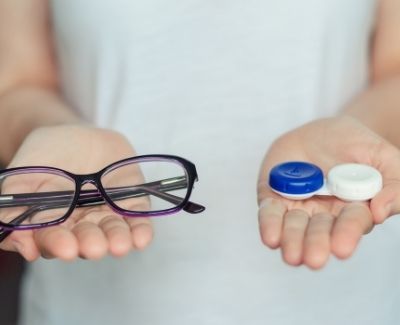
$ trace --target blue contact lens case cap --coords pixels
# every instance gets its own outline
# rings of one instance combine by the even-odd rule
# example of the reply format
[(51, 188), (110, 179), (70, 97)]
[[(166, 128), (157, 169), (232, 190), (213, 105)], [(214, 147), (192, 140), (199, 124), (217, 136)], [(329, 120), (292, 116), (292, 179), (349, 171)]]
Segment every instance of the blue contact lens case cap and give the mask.
[(277, 165), (270, 171), (269, 180), (269, 184), (272, 189), (279, 192), (291, 195), (298, 195), (316, 192), (324, 185), (324, 176), (322, 170), (317, 166), (308, 162), (294, 161), (287, 162)]

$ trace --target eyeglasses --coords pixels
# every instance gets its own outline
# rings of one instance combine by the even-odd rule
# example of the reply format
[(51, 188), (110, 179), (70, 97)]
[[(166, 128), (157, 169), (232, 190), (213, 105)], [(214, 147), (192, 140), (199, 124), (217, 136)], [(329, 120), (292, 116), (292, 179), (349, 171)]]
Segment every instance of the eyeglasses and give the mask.
[[(0, 171), (0, 243), (14, 230), (35, 229), (52, 226), (64, 222), (73, 212), (75, 208), (96, 206), (106, 204), (115, 212), (126, 217), (147, 217), (168, 215), (183, 210), (189, 213), (199, 213), (204, 211), (205, 207), (196, 203), (189, 201), (194, 182), (198, 180), (196, 169), (194, 164), (183, 158), (170, 155), (142, 155), (118, 161), (93, 174), (78, 175), (58, 168), (38, 166), (32, 167), (19, 167), (7, 169)], [(90, 183), (95, 189), (87, 189)]]

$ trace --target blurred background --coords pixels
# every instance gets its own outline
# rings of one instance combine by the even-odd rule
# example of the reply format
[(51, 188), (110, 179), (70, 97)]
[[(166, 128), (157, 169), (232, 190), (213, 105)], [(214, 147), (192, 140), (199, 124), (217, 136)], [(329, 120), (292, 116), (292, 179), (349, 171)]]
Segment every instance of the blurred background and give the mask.
[(6, 252), (0, 250), (0, 321), (0, 325), (15, 325), (17, 321), (19, 305), (19, 290), (21, 277), (24, 269), (24, 261), (18, 254)]

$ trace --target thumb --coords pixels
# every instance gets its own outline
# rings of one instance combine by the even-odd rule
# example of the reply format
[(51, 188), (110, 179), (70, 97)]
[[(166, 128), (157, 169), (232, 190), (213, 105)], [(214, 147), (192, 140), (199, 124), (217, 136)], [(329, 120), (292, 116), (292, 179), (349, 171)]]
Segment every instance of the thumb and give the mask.
[(10, 232), (6, 230), (0, 229), (0, 241), (2, 241), (0, 245), (0, 249), (7, 251), (19, 253), (25, 260), (29, 261), (33, 261), (37, 259), (40, 255), (39, 251), (35, 242), (32, 235), (32, 231), (18, 231)]
[(371, 200), (370, 207), (373, 215), (373, 219), (375, 223), (379, 224), (385, 221), (389, 217), (396, 214), (400, 213), (400, 180), (396, 180), (389, 183), (385, 184), (382, 190)]

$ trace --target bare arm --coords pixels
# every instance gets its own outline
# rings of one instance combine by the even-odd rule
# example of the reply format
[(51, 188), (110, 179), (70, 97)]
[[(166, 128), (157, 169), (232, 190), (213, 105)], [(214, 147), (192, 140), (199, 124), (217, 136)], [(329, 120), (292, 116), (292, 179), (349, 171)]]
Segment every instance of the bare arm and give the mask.
[(344, 113), (355, 117), (376, 132), (398, 147), (400, 147), (400, 37), (400, 1), (396, 0), (381, 0), (380, 8), (378, 12), (376, 29), (374, 37), (372, 41), (371, 62), (371, 83), (369, 89), (362, 94), (344, 110)]
[(79, 118), (68, 107), (59, 96), (58, 89), (58, 79), (51, 39), (51, 28), (48, 15), (48, 5), (47, 0), (29, 0), (21, 1), (5, 0), (0, 2), (0, 128), (2, 132), (0, 139), (0, 160), (3, 165), (7, 165), (25, 137), (36, 127), (78, 122)]
[[(64, 101), (59, 93), (56, 61), (54, 56), (47, 0), (0, 0), (0, 164), (13, 166), (30, 165), (44, 165), (55, 166), (81, 174), (93, 172), (112, 162), (135, 154), (133, 147), (121, 134), (108, 130), (80, 125), (67, 125), (81, 123), (80, 119)], [(61, 225), (34, 231), (15, 231), (0, 244), (0, 249), (18, 252), (30, 261), (42, 256), (71, 260), (79, 256), (90, 259), (98, 259), (109, 253), (115, 256), (122, 256), (134, 249), (141, 249), (148, 245), (152, 237), (152, 229), (149, 220), (144, 218), (122, 218), (104, 206), (96, 209), (88, 207), (75, 214)]]
[[(331, 254), (341, 259), (349, 258), (355, 250), (363, 234), (368, 233), (376, 223), (380, 223), (390, 216), (400, 213), (400, 130), (399, 126), (400, 116), (400, 0), (381, 0), (374, 37), (371, 46), (371, 58), (370, 62), (371, 78), (368, 88), (343, 110), (340, 115), (331, 118), (315, 120), (285, 134), (275, 141), (267, 153), (261, 168), (258, 187), (260, 237), (268, 247), (281, 249), (283, 258), (290, 266), (303, 264), (313, 269), (317, 269), (323, 267)], [(284, 199), (278, 196), (265, 185), (269, 170), (276, 164), (288, 160), (312, 161), (326, 172), (335, 165), (345, 162), (357, 162), (371, 165), (380, 170), (384, 180), (384, 187), (371, 201), (363, 203), (357, 202), (346, 202), (333, 198), (314, 197), (308, 200), (298, 201)]]

